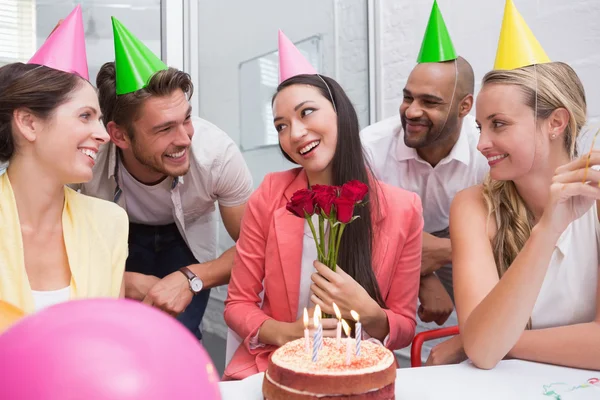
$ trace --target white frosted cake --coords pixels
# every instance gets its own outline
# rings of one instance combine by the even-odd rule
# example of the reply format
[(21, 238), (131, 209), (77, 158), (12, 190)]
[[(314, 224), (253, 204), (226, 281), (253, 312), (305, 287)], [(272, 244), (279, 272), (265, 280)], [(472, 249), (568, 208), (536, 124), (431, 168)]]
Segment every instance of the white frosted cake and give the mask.
[[(339, 399), (350, 400), (388, 400), (395, 399), (394, 391), (395, 387), (396, 367), (394, 355), (390, 350), (378, 344), (366, 341), (361, 342), (361, 353), (358, 357), (353, 352), (348, 365), (346, 361), (346, 341), (355, 339), (343, 339), (338, 349), (335, 339), (325, 338), (316, 362), (312, 362), (312, 353), (306, 353), (304, 339), (293, 340), (272, 353), (263, 383), (263, 394), (266, 400), (305, 400), (309, 399), (328, 400)], [(312, 351), (312, 340), (309, 347)]]

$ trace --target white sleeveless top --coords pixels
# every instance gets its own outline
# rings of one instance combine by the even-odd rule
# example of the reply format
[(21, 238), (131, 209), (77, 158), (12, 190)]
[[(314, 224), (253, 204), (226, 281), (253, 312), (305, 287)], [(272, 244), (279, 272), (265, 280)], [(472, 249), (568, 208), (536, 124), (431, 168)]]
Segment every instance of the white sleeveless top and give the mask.
[(532, 328), (537, 329), (569, 325), (593, 321), (596, 314), (596, 306), (599, 264), (599, 227), (597, 209), (595, 203), (586, 214), (571, 223), (559, 238), (554, 251), (543, 283), (532, 313)]
[(60, 289), (56, 290), (44, 291), (38, 291), (32, 290), (32, 293), (34, 301), (35, 311), (39, 311), (45, 308), (59, 303), (68, 301), (70, 298), (70, 286)]

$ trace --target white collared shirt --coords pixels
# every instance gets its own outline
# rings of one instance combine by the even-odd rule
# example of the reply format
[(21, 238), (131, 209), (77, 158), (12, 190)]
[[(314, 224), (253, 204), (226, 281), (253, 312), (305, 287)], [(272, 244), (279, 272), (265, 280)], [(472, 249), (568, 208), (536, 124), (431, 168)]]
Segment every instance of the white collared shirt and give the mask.
[(409, 148), (404, 144), (402, 127), (399, 115), (375, 123), (361, 131), (361, 141), (369, 162), (377, 178), (387, 183), (413, 192), (419, 195), (423, 203), (424, 231), (430, 233), (437, 232), (448, 228), (450, 205), (457, 192), (482, 182), (489, 169), (487, 159), (476, 149), (479, 137), (474, 117), (468, 114), (464, 119), (459, 138), (449, 155), (443, 159), (434, 167), (422, 159), (413, 148)]
[[(199, 263), (215, 260), (217, 253), (217, 220), (215, 202), (226, 207), (235, 207), (247, 202), (253, 190), (252, 177), (241, 153), (233, 140), (223, 131), (209, 122), (197, 117), (192, 117), (194, 132), (191, 147), (190, 169), (183, 177), (167, 178), (170, 188), (171, 207), (174, 219), (179, 231)], [(102, 146), (97, 157), (92, 180), (80, 186), (83, 194), (115, 202), (126, 210), (135, 197), (127, 193), (127, 186), (123, 186), (118, 169), (123, 165), (117, 162), (118, 155), (116, 147), (112, 142)], [(136, 214), (138, 218), (143, 215), (138, 206)], [(148, 196), (152, 196), (151, 190), (147, 192)]]

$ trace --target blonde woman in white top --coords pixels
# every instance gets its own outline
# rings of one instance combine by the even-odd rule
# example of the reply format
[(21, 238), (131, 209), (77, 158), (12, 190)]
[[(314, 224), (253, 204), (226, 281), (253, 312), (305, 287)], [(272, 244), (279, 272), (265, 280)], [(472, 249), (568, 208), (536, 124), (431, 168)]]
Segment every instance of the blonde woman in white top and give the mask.
[[(477, 367), (491, 369), (504, 357), (509, 357), (587, 369), (600, 369), (600, 325), (598, 285), (598, 208), (600, 172), (585, 167), (589, 155), (577, 158), (576, 149), (577, 136), (586, 119), (586, 102), (583, 86), (573, 69), (564, 63), (552, 62), (508, 70), (495, 70), (485, 76), (476, 104), (478, 124), (481, 132), (478, 148), (488, 159), (491, 173), (483, 184), (462, 191), (454, 199), (450, 213), (450, 230), (452, 239), (455, 295), (462, 342), (466, 354)], [(600, 153), (590, 153), (589, 167), (600, 164)]]

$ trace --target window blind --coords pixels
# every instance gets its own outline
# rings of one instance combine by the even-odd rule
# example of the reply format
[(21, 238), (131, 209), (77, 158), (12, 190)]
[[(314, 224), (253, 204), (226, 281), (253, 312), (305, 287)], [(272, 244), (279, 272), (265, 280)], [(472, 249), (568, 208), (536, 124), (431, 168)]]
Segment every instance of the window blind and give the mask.
[(26, 62), (34, 53), (36, 49), (35, 14), (35, 0), (0, 0), (0, 65), (16, 62)]

